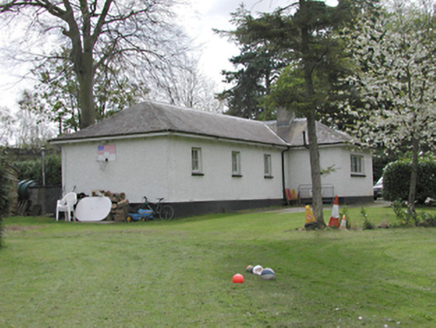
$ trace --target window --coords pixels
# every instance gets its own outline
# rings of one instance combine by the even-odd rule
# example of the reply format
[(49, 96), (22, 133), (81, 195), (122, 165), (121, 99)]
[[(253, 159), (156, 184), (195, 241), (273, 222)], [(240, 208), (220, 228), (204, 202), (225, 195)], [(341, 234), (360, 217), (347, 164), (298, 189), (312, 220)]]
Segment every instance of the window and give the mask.
[(240, 152), (234, 151), (232, 153), (232, 176), (235, 177), (241, 177), (241, 163)]
[(192, 175), (203, 175), (202, 170), (202, 165), (201, 148), (192, 148), (191, 152), (192, 156), (191, 155), (192, 169)]
[(269, 154), (265, 154), (264, 157), (264, 177), (267, 178), (272, 178), (272, 174), (271, 159), (271, 155)]
[(364, 176), (364, 160), (363, 156), (359, 155), (351, 155), (351, 175), (354, 176)]

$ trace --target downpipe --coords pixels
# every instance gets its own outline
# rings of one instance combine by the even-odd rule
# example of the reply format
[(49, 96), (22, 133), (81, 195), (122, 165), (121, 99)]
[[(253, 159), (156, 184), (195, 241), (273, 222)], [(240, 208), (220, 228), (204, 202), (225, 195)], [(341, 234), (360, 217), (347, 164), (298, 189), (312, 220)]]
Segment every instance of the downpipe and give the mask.
[(288, 145), (287, 149), (286, 149), (281, 152), (282, 170), (282, 184), (283, 200), (285, 204), (287, 203), (285, 181), (285, 165), (284, 154), (290, 150), (290, 148)]

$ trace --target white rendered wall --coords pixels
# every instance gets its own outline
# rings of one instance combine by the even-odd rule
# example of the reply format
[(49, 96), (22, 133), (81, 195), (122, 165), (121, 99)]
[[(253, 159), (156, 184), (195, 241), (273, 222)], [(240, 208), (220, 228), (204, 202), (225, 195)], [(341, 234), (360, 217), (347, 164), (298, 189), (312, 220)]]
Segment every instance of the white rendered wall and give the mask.
[[(105, 144), (114, 144), (116, 148), (116, 160), (103, 163), (97, 161), (97, 147), (104, 142), (91, 142), (62, 145), (62, 171), (64, 192), (75, 191), (90, 194), (92, 190), (109, 190), (113, 192), (124, 192), (131, 203), (140, 203), (144, 194), (152, 201), (159, 197), (164, 197), (166, 202), (212, 201), (229, 200), (270, 199), (282, 199), (281, 150), (273, 147), (258, 146), (203, 139), (172, 136), (109, 141)], [(193, 176), (191, 170), (191, 147), (201, 148), (202, 158), (203, 176)], [(232, 177), (231, 156), (232, 151), (240, 151), (241, 157), (242, 177)], [(264, 154), (271, 154), (273, 179), (264, 179)]]
[[(220, 141), (183, 138), (172, 138), (171, 152), (176, 161), (169, 171), (173, 185), (172, 191), (177, 193), (170, 198), (181, 201), (241, 200), (260, 199), (278, 199), (282, 198), (281, 150), (276, 148), (250, 145)], [(201, 148), (202, 166), (203, 176), (191, 176), (191, 151), (192, 147)], [(241, 158), (241, 177), (232, 177), (232, 151), (239, 151)], [(272, 179), (264, 178), (264, 154), (270, 154), (272, 165)]]
[[(347, 147), (341, 146), (335, 147), (328, 147), (319, 149), (320, 159), (320, 165), (322, 170), (334, 165), (334, 172), (321, 177), (321, 184), (329, 184), (334, 186), (334, 194), (340, 197), (354, 197), (373, 196), (372, 165), (372, 159), (371, 154), (367, 151), (355, 151)], [(299, 185), (306, 184), (311, 185), (311, 175), (309, 155), (309, 150), (303, 149), (291, 149), (287, 154), (287, 166), (288, 170), (286, 184), (287, 188), (294, 189), (298, 192)], [(364, 176), (352, 176), (351, 171), (351, 164), (350, 155), (354, 154), (363, 156), (364, 172)]]
[[(141, 202), (143, 196), (160, 197), (165, 197), (168, 184), (167, 180), (168, 152), (168, 141), (162, 138), (150, 138), (146, 144), (137, 139), (101, 142), (76, 143), (62, 146), (62, 164), (63, 186), (65, 192), (73, 190), (89, 194), (94, 190), (108, 190), (112, 192), (125, 192), (130, 202)], [(97, 147), (104, 144), (114, 144), (116, 148), (116, 160), (105, 163), (97, 161)]]

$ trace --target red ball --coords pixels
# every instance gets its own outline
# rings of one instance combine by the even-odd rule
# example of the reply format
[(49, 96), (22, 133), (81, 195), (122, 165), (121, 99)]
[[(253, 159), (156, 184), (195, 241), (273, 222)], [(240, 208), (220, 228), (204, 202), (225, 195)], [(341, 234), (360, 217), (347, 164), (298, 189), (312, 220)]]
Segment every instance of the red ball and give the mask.
[(235, 274), (233, 277), (232, 281), (234, 282), (232, 283), (244, 283), (244, 277), (240, 274)]

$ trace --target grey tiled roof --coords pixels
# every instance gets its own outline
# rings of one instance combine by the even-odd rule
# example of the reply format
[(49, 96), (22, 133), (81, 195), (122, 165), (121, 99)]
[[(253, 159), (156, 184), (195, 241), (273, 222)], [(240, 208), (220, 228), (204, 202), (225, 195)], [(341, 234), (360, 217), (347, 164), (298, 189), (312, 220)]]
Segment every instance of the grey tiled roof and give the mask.
[[(303, 146), (304, 142), (303, 131), (305, 131), (306, 137), (306, 143), (309, 143), (308, 136), (306, 119), (298, 118), (291, 121), (289, 125), (281, 126), (277, 126), (276, 121), (267, 123), (270, 127), (273, 130), (284, 140), (291, 146)], [(348, 134), (334, 130), (319, 122), (316, 122), (317, 137), (318, 145), (323, 145), (347, 143), (351, 142), (351, 138)]]
[[(54, 142), (64, 142), (116, 137), (145, 135), (156, 133), (178, 133), (258, 143), (283, 146), (304, 146), (303, 131), (306, 131), (306, 143), (308, 139), (306, 119), (293, 119), (289, 125), (277, 126), (276, 121), (266, 122), (255, 121), (241, 118), (180, 107), (154, 102), (144, 102), (122, 111), (104, 120), (73, 134), (64, 135), (52, 140)], [(322, 145), (348, 143), (352, 139), (349, 135), (332, 129), (316, 121), (318, 144)]]
[(288, 145), (279, 137), (266, 125), (259, 121), (249, 120), (220, 114), (212, 113), (153, 102), (144, 102), (122, 111), (100, 122), (72, 134), (61, 136), (51, 141), (58, 142), (63, 142), (84, 140), (88, 140), (96, 138), (144, 135), (148, 134), (164, 132), (171, 132), (228, 139), (284, 146)]

